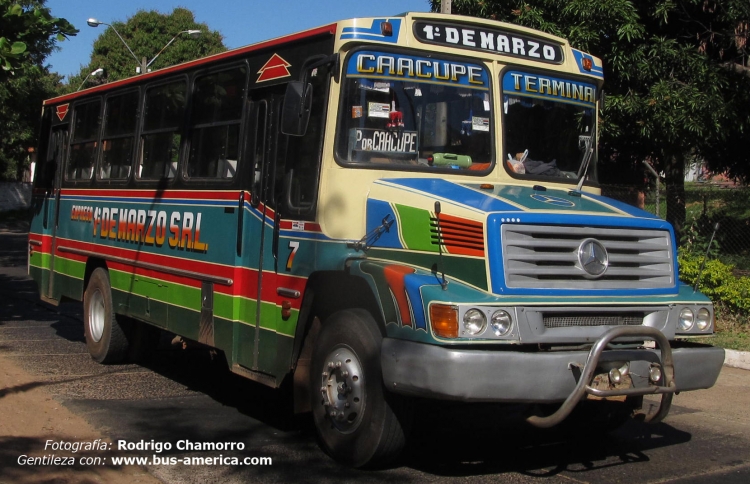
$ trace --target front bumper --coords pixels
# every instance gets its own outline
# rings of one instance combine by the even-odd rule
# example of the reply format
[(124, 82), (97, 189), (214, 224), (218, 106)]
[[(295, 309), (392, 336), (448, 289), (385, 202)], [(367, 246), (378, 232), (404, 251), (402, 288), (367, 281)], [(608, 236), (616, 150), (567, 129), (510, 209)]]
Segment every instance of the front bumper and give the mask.
[[(424, 344), (385, 337), (381, 352), (382, 373), (386, 388), (397, 393), (423, 397), (471, 402), (507, 402), (544, 403), (563, 402), (574, 394), (581, 385), (586, 386), (590, 381), (579, 384), (580, 377), (586, 375), (585, 368), (591, 357), (590, 351), (576, 351), (524, 352), (517, 346), (493, 346), (486, 349), (463, 349)], [(664, 365), (663, 349), (602, 350), (594, 365), (610, 362), (629, 361), (633, 389), (642, 389), (640, 394), (667, 393), (709, 388), (715, 384), (724, 361), (724, 349), (702, 345), (698, 347), (667, 349), (673, 361), (674, 379), (669, 389), (654, 390), (648, 379), (651, 364)], [(590, 375), (595, 368), (589, 368)]]

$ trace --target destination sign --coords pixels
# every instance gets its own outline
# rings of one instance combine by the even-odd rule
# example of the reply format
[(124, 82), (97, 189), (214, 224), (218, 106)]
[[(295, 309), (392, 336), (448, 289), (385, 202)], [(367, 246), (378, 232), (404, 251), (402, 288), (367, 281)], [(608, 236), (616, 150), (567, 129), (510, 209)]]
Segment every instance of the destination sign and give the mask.
[(419, 21), (414, 24), (414, 33), (419, 42), (493, 53), (528, 59), (548, 63), (558, 64), (563, 62), (562, 45), (533, 37), (503, 30), (466, 25)]
[[(485, 69), (480, 65), (462, 62), (442, 60), (412, 56), (363, 50), (350, 57), (347, 67), (347, 75), (352, 76), (380, 77), (397, 78), (408, 81), (443, 83), (479, 89), (485, 89), (489, 87), (489, 78)], [(377, 85), (372, 88), (378, 90)]]
[(503, 90), (505, 94), (515, 93), (521, 95), (571, 103), (589, 105), (595, 105), (597, 97), (596, 86), (589, 83), (558, 78), (516, 71), (507, 71), (503, 77)]
[(417, 145), (418, 135), (417, 131), (397, 130), (387, 130), (359, 128), (355, 128), (350, 131), (350, 151), (371, 151), (383, 153), (395, 153), (405, 155), (412, 155), (416, 156), (418, 147)]

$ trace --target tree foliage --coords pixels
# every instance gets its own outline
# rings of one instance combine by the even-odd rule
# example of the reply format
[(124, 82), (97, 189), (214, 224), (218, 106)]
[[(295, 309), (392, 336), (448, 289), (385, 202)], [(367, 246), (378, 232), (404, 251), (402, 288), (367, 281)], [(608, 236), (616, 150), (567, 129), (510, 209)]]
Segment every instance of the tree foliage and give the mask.
[(23, 68), (32, 65), (40, 65), (54, 47), (56, 41), (62, 41), (68, 36), (75, 35), (78, 31), (65, 19), (53, 17), (45, 6), (45, 0), (0, 0), (0, 57), (0, 66), (5, 72)]
[[(93, 50), (89, 63), (81, 68), (80, 73), (68, 80), (67, 90), (72, 91), (77, 89), (89, 73), (99, 68), (104, 68), (103, 77), (88, 80), (85, 87), (90, 87), (103, 83), (115, 81), (136, 75), (136, 68), (144, 56), (149, 62), (176, 36), (175, 41), (160, 54), (149, 68), (155, 70), (225, 51), (222, 37), (219, 32), (210, 30), (205, 23), (197, 23), (192, 12), (184, 8), (175, 8), (171, 14), (163, 14), (156, 11), (139, 11), (125, 22), (112, 22), (112, 27), (100, 26), (106, 29), (94, 43)], [(185, 33), (179, 33), (187, 30), (201, 30), (201, 35), (196, 39)], [(114, 31), (116, 30), (132, 50), (133, 55)]]
[[(637, 167), (642, 160), (648, 160), (665, 173), (668, 189), (668, 219), (679, 233), (685, 220), (683, 173), (686, 160), (698, 157), (708, 162), (711, 169), (748, 181), (750, 176), (750, 77), (746, 68), (750, 33), (750, 3), (746, 0), (452, 0), (453, 13), (496, 19), (542, 30), (568, 39), (573, 46), (603, 58), (607, 104), (603, 113), (600, 142), (601, 175), (604, 181), (622, 180), (622, 169)], [(439, 11), (440, 0), (432, 0), (433, 10)]]
[(18, 180), (21, 176), (29, 155), (29, 148), (35, 148), (38, 144), (39, 121), (42, 101), (53, 96), (61, 81), (62, 77), (48, 71), (45, 67), (33, 65), (23, 69), (23, 74), (17, 73), (0, 84), (0, 124), (3, 128), (0, 138), (0, 180)]
[(29, 156), (29, 149), (37, 146), (40, 112), (42, 100), (53, 96), (61, 80), (60, 76), (50, 73), (44, 62), (55, 47), (56, 43), (79, 32), (64, 19), (54, 17), (45, 6), (45, 0), (32, 0), (18, 1), (0, 0), (0, 77), (0, 126), (2, 130), (0, 138), (0, 180), (18, 180)]

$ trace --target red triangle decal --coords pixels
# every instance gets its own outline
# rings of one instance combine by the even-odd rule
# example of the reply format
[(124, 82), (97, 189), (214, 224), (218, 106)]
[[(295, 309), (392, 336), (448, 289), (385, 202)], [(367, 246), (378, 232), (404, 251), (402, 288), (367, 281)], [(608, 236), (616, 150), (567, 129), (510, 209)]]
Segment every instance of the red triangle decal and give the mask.
[(258, 72), (259, 76), (256, 82), (262, 82), (287, 77), (291, 75), (288, 69), (292, 65), (277, 54), (273, 54), (271, 58), (264, 64)]
[(56, 107), (56, 114), (61, 122), (62, 121), (63, 121), (67, 114), (69, 109), (69, 104), (64, 104)]

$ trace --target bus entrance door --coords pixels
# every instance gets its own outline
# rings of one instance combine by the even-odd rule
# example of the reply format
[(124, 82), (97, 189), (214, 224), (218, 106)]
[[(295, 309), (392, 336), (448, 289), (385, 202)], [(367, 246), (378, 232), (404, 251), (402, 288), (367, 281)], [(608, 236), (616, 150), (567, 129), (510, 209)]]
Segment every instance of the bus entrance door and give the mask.
[(56, 305), (60, 298), (55, 291), (55, 256), (57, 243), (56, 238), (60, 213), (60, 191), (65, 155), (67, 150), (69, 133), (67, 124), (52, 127), (43, 173), (41, 173), (44, 193), (42, 224), (42, 234), (43, 252), (49, 255), (49, 270), (44, 272), (48, 277), (43, 277), (40, 290), (41, 298)]
[(276, 366), (277, 338), (276, 326), (278, 311), (276, 305), (276, 266), (274, 245), (276, 217), (276, 202), (277, 181), (276, 164), (279, 147), (284, 137), (278, 133), (278, 120), (283, 97), (283, 85), (253, 92), (251, 102), (251, 119), (246, 157), (252, 166), (250, 185), (250, 203), (245, 205), (241, 242), (238, 246), (243, 264), (249, 270), (250, 280), (247, 286), (248, 310), (243, 318), (247, 322), (236, 325), (233, 356), (235, 371), (252, 370), (248, 377), (270, 383), (278, 373)]

